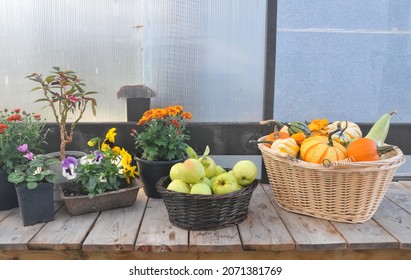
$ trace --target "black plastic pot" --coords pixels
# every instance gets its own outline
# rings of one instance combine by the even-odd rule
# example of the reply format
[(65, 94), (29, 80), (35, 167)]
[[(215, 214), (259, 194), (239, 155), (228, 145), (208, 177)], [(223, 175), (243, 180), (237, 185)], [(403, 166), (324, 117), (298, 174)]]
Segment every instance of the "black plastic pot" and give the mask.
[(5, 171), (0, 171), (0, 211), (3, 211), (18, 207), (18, 201), (16, 191), (14, 184), (10, 183), (7, 179), (8, 175)]
[(17, 193), (18, 201), (20, 208), (20, 212), (24, 227), (25, 226), (33, 225), (35, 224), (54, 220), (54, 211), (53, 188), (53, 183), (44, 182), (39, 184), (35, 189), (29, 189), (24, 185), (16, 185), (15, 190), (16, 188)]
[(146, 160), (136, 157), (135, 157), (137, 164), (140, 179), (143, 185), (143, 189), (147, 197), (152, 198), (161, 198), (160, 193), (156, 190), (156, 185), (159, 179), (169, 175), (170, 170), (173, 165), (179, 162), (183, 162), (185, 159), (179, 159), (171, 161), (154, 161)]

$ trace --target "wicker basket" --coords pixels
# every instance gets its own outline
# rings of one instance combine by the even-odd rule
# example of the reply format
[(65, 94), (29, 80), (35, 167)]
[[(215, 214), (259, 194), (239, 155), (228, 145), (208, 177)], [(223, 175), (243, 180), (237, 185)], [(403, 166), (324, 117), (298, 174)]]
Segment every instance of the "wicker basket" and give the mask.
[[(352, 223), (361, 223), (370, 219), (376, 211), (384, 196), (398, 167), (404, 162), (404, 156), (401, 150), (397, 148), (385, 156), (383, 160), (368, 162), (342, 162), (328, 166), (311, 163), (281, 155), (262, 144), (257, 144), (261, 152), (271, 188), (275, 196), (277, 202), (282, 208), (291, 212), (302, 214), (333, 221)], [(264, 136), (258, 140), (264, 140)]]
[(246, 219), (248, 212), (249, 203), (253, 192), (258, 184), (257, 180), (240, 190), (232, 193), (221, 195), (202, 195), (188, 194), (171, 191), (166, 189), (171, 180), (168, 176), (160, 179), (157, 184), (157, 190), (161, 195), (168, 212), (170, 222), (177, 227), (188, 230), (212, 230), (231, 226), (239, 223)]

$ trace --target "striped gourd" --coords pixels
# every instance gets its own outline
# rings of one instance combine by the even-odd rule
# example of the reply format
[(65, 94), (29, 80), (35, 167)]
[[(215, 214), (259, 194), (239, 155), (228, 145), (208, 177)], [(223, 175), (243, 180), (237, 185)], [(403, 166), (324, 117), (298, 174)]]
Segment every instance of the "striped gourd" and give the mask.
[(273, 150), (277, 152), (283, 156), (287, 156), (288, 155), (294, 157), (298, 156), (297, 155), (299, 150), (299, 146), (296, 141), (292, 138), (288, 138), (284, 139), (279, 139), (272, 143), (271, 148)]
[(323, 164), (325, 159), (331, 162), (342, 160), (347, 157), (347, 151), (345, 147), (337, 142), (332, 140), (331, 135), (328, 137), (319, 135), (315, 135), (308, 138), (303, 141), (300, 147), (300, 155), (303, 160), (308, 162), (322, 164)]
[(336, 133), (332, 135), (333, 140), (334, 140), (345, 146), (350, 142), (356, 139), (358, 139), (362, 137), (362, 132), (360, 128), (356, 123), (349, 121), (335, 121), (327, 126), (327, 131), (330, 133), (336, 131), (340, 126), (341, 130)]
[(290, 122), (292, 123), (287, 123), (288, 129), (289, 134), (291, 135), (295, 134), (299, 132), (303, 132), (306, 136), (309, 136), (311, 133), (310, 129), (309, 129), (307, 124), (303, 122)]

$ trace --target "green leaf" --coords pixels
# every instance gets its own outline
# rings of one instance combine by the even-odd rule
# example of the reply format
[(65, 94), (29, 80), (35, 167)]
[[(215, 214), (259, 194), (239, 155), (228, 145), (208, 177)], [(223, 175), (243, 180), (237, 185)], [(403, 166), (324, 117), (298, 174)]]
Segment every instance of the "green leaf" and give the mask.
[(51, 83), (53, 80), (54, 82), (55, 76), (52, 75), (47, 77), (46, 76), (45, 80), (47, 83)]
[(203, 157), (205, 157), (209, 155), (210, 151), (210, 149), (208, 145), (207, 145), (203, 154)]
[(38, 183), (36, 182), (27, 182), (27, 188), (30, 189), (35, 189), (38, 185)]
[(40, 87), (33, 87), (35, 88), (31, 89), (30, 93), (31, 92), (42, 89), (44, 88), (42, 87), (38, 86)]
[(15, 171), (15, 172), (9, 174), (8, 177), (8, 181), (15, 184), (19, 184), (25, 181), (25, 176), (24, 172), (19, 171)]
[(29, 175), (27, 176), (26, 180), (28, 183), (31, 182), (39, 182), (43, 180), (44, 179), (44, 175), (40, 173), (41, 174)]
[(39, 98), (41, 99), (38, 99), (34, 101), (35, 103), (38, 102), (44, 102), (44, 101), (48, 102), (48, 99), (44, 98)]
[(191, 146), (187, 146), (186, 151), (189, 157), (194, 159), (198, 159), (198, 155), (197, 154)]

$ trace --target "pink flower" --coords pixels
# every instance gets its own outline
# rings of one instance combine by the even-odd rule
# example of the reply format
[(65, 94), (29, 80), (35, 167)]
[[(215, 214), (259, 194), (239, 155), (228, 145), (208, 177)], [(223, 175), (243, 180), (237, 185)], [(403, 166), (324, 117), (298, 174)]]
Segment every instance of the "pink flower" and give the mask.
[(27, 144), (23, 144), (17, 148), (18, 150), (19, 151), (23, 153), (26, 153), (28, 150), (28, 145)]
[(80, 100), (79, 98), (78, 100), (78, 98), (74, 96), (70, 96), (70, 98), (69, 98), (71, 102), (76, 102)]
[(29, 160), (33, 160), (34, 156), (35, 155), (31, 152), (29, 152), (25, 154), (24, 157), (25, 157)]

